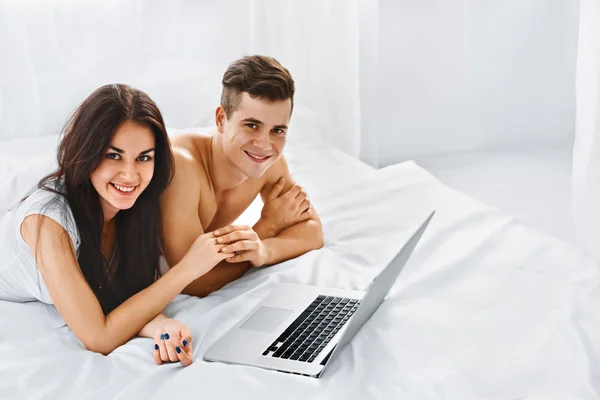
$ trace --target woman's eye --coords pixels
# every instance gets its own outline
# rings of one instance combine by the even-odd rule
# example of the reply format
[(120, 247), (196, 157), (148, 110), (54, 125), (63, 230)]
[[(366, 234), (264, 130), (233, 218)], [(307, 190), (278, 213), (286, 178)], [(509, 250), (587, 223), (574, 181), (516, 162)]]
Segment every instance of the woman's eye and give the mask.
[(106, 157), (113, 160), (118, 160), (120, 159), (120, 155), (117, 153), (108, 153), (107, 152)]
[(147, 155), (142, 155), (138, 157), (138, 160), (142, 162), (147, 162), (151, 160), (153, 158)]

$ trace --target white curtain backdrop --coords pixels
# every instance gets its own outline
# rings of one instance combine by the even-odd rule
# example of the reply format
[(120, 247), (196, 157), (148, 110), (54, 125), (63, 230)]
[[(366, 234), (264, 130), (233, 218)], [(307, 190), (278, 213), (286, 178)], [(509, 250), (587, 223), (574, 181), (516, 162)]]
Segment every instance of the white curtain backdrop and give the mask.
[(556, 146), (571, 145), (574, 132), (575, 106), (575, 71), (577, 43), (578, 0), (379, 0), (379, 75), (383, 81), (379, 91), (380, 97), (379, 116), (385, 123), (378, 132), (380, 165), (389, 165), (405, 158), (484, 151), (504, 151), (532, 146)]
[(297, 93), (295, 101), (299, 108), (306, 107), (318, 115), (325, 141), (356, 157), (360, 156), (360, 144), (359, 55), (359, 17), (357, 0), (315, 0), (293, 1), (267, 0), (250, 0), (250, 53), (267, 54), (277, 58), (292, 72), (296, 85)]
[(576, 123), (576, 132), (573, 157), (573, 209), (578, 239), (589, 251), (600, 257), (600, 0), (581, 0), (579, 32), (576, 93), (577, 104)]
[(358, 158), (360, 149), (360, 109), (359, 104), (358, 13), (356, 0), (264, 1), (258, 0), (194, 1), (190, 0), (170, 1), (48, 1), (0, 2), (0, 140), (56, 134), (73, 108), (100, 85), (115, 82), (127, 83), (148, 92), (161, 108), (167, 124), (174, 127), (207, 126), (213, 124), (214, 109), (219, 103), (221, 77), (228, 64), (243, 55), (260, 53), (276, 57), (291, 71), (297, 86), (296, 107), (292, 122), (297, 125), (310, 121), (309, 138), (294, 137), (291, 130), (291, 140), (314, 140), (318, 137)]
[(125, 82), (148, 92), (158, 103), (170, 127), (206, 126), (213, 123), (214, 109), (219, 100), (221, 75), (230, 62), (246, 54), (261, 53), (277, 57), (292, 73), (297, 83), (296, 109), (291, 124), (310, 122), (309, 138), (291, 135), (291, 140), (313, 140), (315, 136), (377, 167), (419, 156), (506, 148), (511, 146), (550, 145), (572, 141), (574, 120), (574, 74), (577, 44), (578, 1), (570, 0), (429, 0), (421, 2), (390, 0), (159, 0), (150, 2), (139, 0), (0, 0), (0, 139), (54, 134), (60, 129), (70, 111), (96, 87), (111, 82)]
[(438, 0), (416, 1), (378, 0), (159, 0), (155, 1), (129, 0), (78, 1), (72, 0), (0, 0), (0, 141), (57, 134), (72, 110), (99, 85), (122, 81), (147, 92), (158, 103), (169, 126), (177, 128), (212, 125), (220, 94), (220, 80), (228, 64), (243, 55), (261, 53), (276, 57), (292, 72), (298, 86), (292, 125), (303, 129), (290, 130), (290, 140), (323, 140), (377, 167), (424, 155), (571, 143), (575, 118), (575, 66), (577, 62), (576, 127), (573, 172), (573, 206), (580, 237), (593, 251), (600, 239), (600, 25), (600, 0), (573, 0)]
[(168, 124), (176, 127), (205, 126), (213, 122), (214, 110), (219, 103), (221, 77), (228, 64), (248, 52), (248, 2), (229, 0), (216, 2), (208, 1), (132, 1), (106, 0), (102, 1), (0, 1), (0, 139), (57, 134), (72, 109), (96, 88), (104, 84), (116, 82), (126, 83), (145, 91), (157, 102)]

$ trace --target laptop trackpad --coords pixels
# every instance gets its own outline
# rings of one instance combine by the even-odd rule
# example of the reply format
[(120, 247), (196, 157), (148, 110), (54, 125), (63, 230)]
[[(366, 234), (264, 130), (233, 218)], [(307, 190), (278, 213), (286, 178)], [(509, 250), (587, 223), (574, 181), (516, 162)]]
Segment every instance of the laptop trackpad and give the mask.
[(269, 307), (262, 307), (256, 311), (240, 328), (268, 332), (274, 331), (280, 324), (286, 320), (293, 310), (282, 309)]

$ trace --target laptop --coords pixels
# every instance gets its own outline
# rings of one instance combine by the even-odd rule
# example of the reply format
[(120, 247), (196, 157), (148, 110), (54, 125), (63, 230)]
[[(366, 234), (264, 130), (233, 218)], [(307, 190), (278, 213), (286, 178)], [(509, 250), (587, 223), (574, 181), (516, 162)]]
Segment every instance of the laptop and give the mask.
[(374, 279), (366, 292), (286, 283), (281, 283), (237, 324), (207, 350), (203, 357), (206, 361), (212, 361), (257, 367), (318, 378), (340, 353), (377, 309), (384, 299), (408, 260), (436, 211), (432, 211), (416, 230), (387, 266)]

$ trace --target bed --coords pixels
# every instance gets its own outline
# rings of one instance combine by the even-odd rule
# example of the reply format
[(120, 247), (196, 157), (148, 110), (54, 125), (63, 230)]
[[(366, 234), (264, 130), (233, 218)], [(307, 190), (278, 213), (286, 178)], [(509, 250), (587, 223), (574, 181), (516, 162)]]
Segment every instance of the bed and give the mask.
[[(0, 398), (31, 399), (149, 399), (154, 398), (321, 399), (596, 399), (600, 397), (600, 270), (597, 263), (563, 241), (519, 224), (515, 219), (446, 186), (412, 161), (376, 170), (320, 142), (295, 141), (286, 146), (286, 154), (293, 176), (306, 188), (323, 221), (326, 241), (324, 248), (269, 268), (259, 268), (203, 299), (180, 295), (166, 309), (164, 313), (189, 325), (193, 332), (194, 364), (186, 369), (177, 364), (156, 366), (151, 359), (152, 339), (135, 338), (106, 357), (86, 350), (52, 309), (38, 303), (0, 303)], [(438, 211), (408, 263), (382, 305), (320, 379), (203, 361), (202, 354), (280, 281), (364, 290), (377, 272), (388, 262), (417, 224), (432, 209)], [(41, 168), (53, 165), (51, 150), (56, 138), (0, 145), (0, 200), (6, 202), (18, 195), (10, 192), (28, 180), (34, 182)], [(261, 210), (257, 200), (239, 221), (251, 223)], [(10, 153), (20, 148), (22, 152), (12, 159)]]
[(476, 151), (468, 153), (458, 153), (418, 158), (418, 164), (424, 168), (445, 184), (489, 205), (493, 206), (511, 215), (527, 226), (531, 226), (573, 244), (580, 245), (574, 221), (572, 204), (573, 180), (573, 147), (572, 142), (564, 144), (529, 146), (491, 151)]

